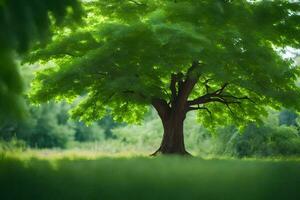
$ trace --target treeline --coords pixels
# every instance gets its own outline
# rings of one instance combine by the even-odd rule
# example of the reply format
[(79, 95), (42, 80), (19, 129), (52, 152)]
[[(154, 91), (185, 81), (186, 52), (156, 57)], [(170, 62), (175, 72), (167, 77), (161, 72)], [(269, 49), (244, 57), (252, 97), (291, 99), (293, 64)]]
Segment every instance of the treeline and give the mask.
[[(70, 120), (67, 113), (70, 108), (69, 104), (53, 102), (39, 106), (27, 105), (27, 114), (23, 121), (15, 122), (8, 121), (0, 124), (0, 137), (3, 146), (14, 143), (12, 146), (20, 146), (24, 148), (72, 148), (76, 147), (85, 148), (90, 148), (92, 144), (96, 142), (100, 147), (105, 145), (105, 147), (114, 151), (123, 151), (124, 147), (147, 152), (153, 151), (159, 145), (162, 132), (163, 132), (160, 120), (157, 117), (154, 110), (150, 110), (141, 125), (130, 125), (117, 123), (109, 116), (88, 126), (80, 122)], [(268, 116), (262, 124), (248, 124), (244, 130), (238, 130), (234, 125), (223, 127), (216, 127), (215, 133), (210, 132), (198, 123), (195, 115), (188, 115), (185, 125), (186, 144), (189, 151), (202, 156), (215, 155), (243, 157), (260, 156), (287, 156), (300, 155), (300, 142), (299, 119), (297, 114), (288, 110), (283, 110), (280, 112), (270, 111)]]
[(120, 125), (113, 121), (109, 116), (99, 121), (88, 126), (83, 123), (69, 120), (68, 114), (67, 114), (70, 107), (68, 104), (64, 103), (57, 104), (57, 103), (52, 102), (38, 107), (27, 105), (27, 110), (25, 118), (21, 121), (14, 121), (16, 122), (9, 121), (5, 122), (0, 125), (0, 138), (3, 140), (8, 142), (15, 139), (20, 140), (25, 142), (27, 146), (34, 148), (67, 148), (68, 142), (73, 141), (83, 142), (92, 141), (97, 141), (106, 139), (112, 137), (111, 129)]
[(300, 137), (298, 117), (295, 113), (288, 110), (284, 110), (280, 112), (270, 112), (269, 117), (265, 120), (263, 124), (259, 125), (254, 123), (248, 124), (243, 131), (239, 131), (233, 126), (229, 126), (224, 128), (220, 128), (218, 132), (217, 139), (219, 144), (217, 149), (216, 147), (216, 154), (228, 155), (232, 156), (243, 157), (257, 156), (261, 157), (274, 156), (293, 156), (300, 155)]

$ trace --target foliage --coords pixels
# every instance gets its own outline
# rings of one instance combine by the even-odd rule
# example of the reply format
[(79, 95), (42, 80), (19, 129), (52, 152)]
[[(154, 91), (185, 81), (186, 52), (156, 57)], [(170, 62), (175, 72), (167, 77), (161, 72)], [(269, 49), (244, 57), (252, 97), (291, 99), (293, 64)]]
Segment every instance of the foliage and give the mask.
[(80, 123), (75, 123), (75, 127), (74, 127), (76, 132), (75, 133), (75, 140), (82, 142), (91, 141), (95, 141), (104, 140), (105, 138), (104, 131), (102, 127), (98, 126), (98, 124), (93, 124), (89, 126), (84, 125), (86, 124)]
[(75, 140), (80, 141), (78, 142), (97, 141), (108, 139), (112, 139), (115, 137), (112, 132), (113, 129), (122, 126), (122, 124), (118, 123), (113, 120), (111, 116), (106, 116), (102, 119), (96, 122), (89, 125), (87, 125), (81, 122), (75, 121), (72, 122), (72, 126), (73, 126), (76, 132), (75, 135)]
[(266, 105), (278, 109), (282, 106), (299, 110), (300, 89), (294, 84), (300, 71), (291, 60), (284, 59), (280, 54), (287, 46), (299, 49), (300, 34), (299, 23), (300, 5), (298, 1), (289, 2), (284, 0), (272, 1), (253, 1), (239, 0), (235, 1), (213, 0), (196, 1), (186, 0), (177, 1), (165, 0), (115, 1), (97, 0), (84, 3), (84, 7), (89, 13), (84, 19), (86, 26), (78, 27), (76, 31), (70, 32), (58, 31), (52, 43), (43, 48), (36, 47), (36, 51), (27, 58), (28, 62), (45, 61), (53, 65), (39, 72), (34, 82), (31, 98), (34, 102), (44, 102), (52, 99), (73, 101), (83, 94), (85, 97), (72, 112), (73, 117), (89, 122), (100, 119), (108, 113), (118, 120), (129, 122), (137, 122), (141, 120), (149, 105), (156, 99), (162, 99), (166, 102), (172, 102), (172, 93), (169, 89), (172, 74), (176, 74), (178, 81), (177, 88), (182, 83), (188, 85), (192, 80), (198, 79), (189, 97), (189, 104), (198, 104), (199, 107), (189, 108), (193, 110), (200, 109), (197, 116), (209, 128), (217, 125), (234, 123), (241, 126), (254, 121), (259, 121), (261, 117), (267, 115)]
[(119, 125), (112, 121), (111, 117), (107, 117), (99, 121), (88, 126), (80, 122), (70, 121), (67, 114), (70, 106), (65, 103), (59, 103), (50, 102), (50, 103), (37, 106), (32, 106), (27, 103), (26, 106), (27, 111), (26, 119), (13, 121), (9, 120), (0, 124), (0, 138), (8, 142), (13, 142), (15, 138), (26, 141), (27, 145), (36, 148), (53, 148), (55, 147), (64, 148), (68, 147), (68, 143), (73, 141), (73, 140), (81, 142), (101, 141), (113, 137), (111, 130)]
[(112, 131), (113, 136), (118, 140), (123, 143), (127, 145), (134, 145), (138, 147), (143, 147), (147, 149), (151, 149), (157, 144), (160, 142), (161, 134), (162, 136), (163, 131), (160, 120), (156, 117), (155, 113), (152, 109), (152, 112), (148, 113), (143, 122), (143, 124), (139, 125), (132, 125), (128, 124), (127, 126), (123, 126), (115, 128)]
[(2, 153), (9, 152), (13, 152), (18, 151), (22, 152), (28, 148), (28, 146), (25, 141), (18, 139), (15, 137), (14, 137), (9, 140), (10, 141), (5, 141), (0, 139), (0, 152), (4, 152)]
[(35, 107), (28, 107), (28, 114), (26, 120), (13, 122), (14, 121), (8, 121), (7, 123), (3, 124), (0, 133), (1, 139), (10, 140), (13, 136), (26, 141), (29, 146), (38, 148), (65, 147), (66, 143), (73, 138), (75, 132), (72, 128), (67, 122), (66, 107), (62, 104), (58, 105), (53, 103), (50, 103), (39, 108)]
[(297, 121), (298, 115), (298, 114), (294, 112), (293, 112), (290, 110), (285, 109), (281, 111), (279, 117), (279, 124), (282, 125), (284, 124), (290, 126), (296, 126), (298, 125), (296, 119)]
[(13, 118), (20, 117), (22, 114), (20, 107), (22, 106), (21, 95), (23, 91), (23, 86), (18, 68), (17, 69), (16, 54), (22, 55), (30, 49), (30, 47), (38, 41), (44, 45), (51, 35), (51, 24), (63, 25), (65, 23), (70, 23), (70, 19), (78, 19), (81, 14), (81, 10), (80, 5), (77, 0), (0, 0), (0, 25), (1, 29), (0, 36), (0, 105), (0, 120), (10, 117)]
[(281, 156), (300, 155), (300, 136), (294, 128), (290, 127), (280, 126), (282, 127), (276, 127), (266, 126), (258, 127), (252, 124), (248, 126), (243, 135), (237, 140), (236, 147), (237, 155), (241, 157), (250, 156)]
[(300, 155), (300, 133), (295, 118), (295, 113), (287, 110), (284, 110), (279, 113), (270, 112), (268, 119), (264, 120), (264, 124), (259, 125), (252, 123), (248, 124), (243, 132), (238, 132), (235, 126), (231, 126), (224, 128), (220, 128), (218, 132), (219, 135), (217, 141), (217, 148), (215, 149), (215, 153), (240, 157), (250, 157), (257, 156), (262, 157), (273, 156), (290, 156), (294, 155), (296, 156)]

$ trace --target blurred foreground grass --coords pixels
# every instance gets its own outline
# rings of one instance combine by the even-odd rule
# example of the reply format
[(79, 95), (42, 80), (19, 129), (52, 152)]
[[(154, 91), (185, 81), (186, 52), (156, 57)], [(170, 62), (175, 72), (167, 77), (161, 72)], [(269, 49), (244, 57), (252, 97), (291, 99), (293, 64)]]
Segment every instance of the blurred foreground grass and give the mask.
[(84, 152), (79, 153), (71, 152), (62, 153), (50, 151), (37, 152), (33, 151), (25, 153), (2, 153), (0, 157), (0, 199), (5, 200), (16, 199), (20, 200), (25, 199), (35, 200), (78, 199), (86, 200), (101, 199), (108, 200), (112, 199), (121, 200), (152, 200), (161, 199), (208, 200), (212, 199), (225, 200), (247, 200), (284, 199), (293, 200), (300, 199), (300, 160), (237, 160), (215, 159), (205, 160), (198, 158), (166, 157), (153, 158), (127, 153), (111, 156), (103, 154)]

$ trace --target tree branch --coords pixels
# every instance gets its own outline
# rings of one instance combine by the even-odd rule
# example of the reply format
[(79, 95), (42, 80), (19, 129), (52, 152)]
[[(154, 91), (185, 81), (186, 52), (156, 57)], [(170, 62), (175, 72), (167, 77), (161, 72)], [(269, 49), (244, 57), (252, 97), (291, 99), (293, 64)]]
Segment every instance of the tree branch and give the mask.
[(185, 78), (182, 74), (182, 77), (184, 77), (184, 80), (181, 78), (179, 83), (177, 99), (176, 104), (177, 109), (183, 111), (185, 110), (185, 107), (187, 103), (188, 98), (195, 85), (198, 81), (200, 76), (200, 74), (195, 72), (195, 70), (198, 66), (199, 68), (199, 62), (193, 62), (191, 67), (188, 70), (185, 75)]
[[(224, 90), (228, 85), (228, 83), (225, 83), (221, 88), (211, 93), (208, 93), (193, 100), (189, 101), (188, 102), (189, 105), (193, 105), (202, 104), (210, 102), (212, 102), (212, 97), (221, 97), (221, 95)], [(206, 85), (208, 81), (206, 79)]]
[(236, 97), (232, 95), (221, 95), (226, 98), (227, 96), (227, 98), (231, 98), (239, 100), (248, 100), (253, 103), (256, 104), (256, 102), (252, 100), (252, 99), (247, 96), (240, 97)]
[(170, 109), (169, 105), (168, 104), (165, 100), (157, 98), (153, 98), (151, 101), (151, 103), (158, 113), (161, 119), (165, 119), (166, 118), (168, 113)]
[(171, 79), (170, 88), (171, 92), (171, 96), (170, 103), (173, 104), (175, 102), (177, 95), (176, 82), (177, 84), (177, 75), (173, 73), (172, 72)]
[(188, 111), (199, 110), (206, 110), (209, 114), (212, 119), (212, 113), (208, 108), (203, 106), (201, 108), (198, 104), (198, 107), (190, 107), (192, 106), (188, 107), (187, 111), (188, 109)]
[(229, 110), (233, 116), (235, 116), (234, 112), (233, 112), (228, 103), (225, 103), (226, 106)]
[(213, 80), (211, 79), (207, 79), (207, 81), (206, 79), (204, 83), (203, 83), (206, 89), (206, 93), (209, 93), (210, 86), (208, 85), (209, 81)]
[[(232, 104), (236, 104), (241, 105), (242, 101), (240, 100), (248, 100), (252, 102), (252, 103), (256, 103), (248, 97), (246, 96), (242, 97), (238, 97), (228, 94), (224, 94), (225, 87), (226, 88), (229, 84), (230, 83), (226, 83), (222, 85), (221, 88), (211, 93), (208, 93), (193, 100), (187, 102), (189, 106), (196, 105), (200, 106), (199, 105), (208, 103), (212, 102), (216, 102), (223, 103), (230, 111), (233, 115), (233, 113), (229, 105)], [(207, 85), (207, 81), (208, 83), (207, 79), (204, 84)]]
[(223, 85), (219, 90), (215, 91), (215, 94), (219, 94), (218, 95), (222, 93), (224, 90), (229, 84), (230, 83), (227, 83), (223, 84)]
[(180, 84), (183, 85), (179, 88), (178, 95), (184, 101), (186, 101), (188, 97), (195, 85), (198, 81), (200, 76), (200, 74), (195, 73), (195, 69), (199, 66), (199, 63), (195, 61), (192, 65), (188, 70), (185, 76), (185, 81), (184, 81)]

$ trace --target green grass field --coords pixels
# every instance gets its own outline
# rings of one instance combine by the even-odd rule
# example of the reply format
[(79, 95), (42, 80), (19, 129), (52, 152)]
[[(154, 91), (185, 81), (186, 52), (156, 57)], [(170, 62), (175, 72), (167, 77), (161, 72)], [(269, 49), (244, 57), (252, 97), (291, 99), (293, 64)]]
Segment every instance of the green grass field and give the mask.
[(19, 200), (26, 199), (34, 200), (79, 199), (86, 200), (101, 199), (108, 200), (112, 199), (121, 200), (154, 200), (158, 199), (187, 200), (211, 200), (215, 199), (222, 200), (257, 200), (274, 199), (287, 200), (300, 199), (300, 160), (236, 160), (214, 159), (206, 160), (198, 158), (166, 157), (155, 157), (157, 158), (126, 156), (110, 156), (104, 155), (92, 156), (58, 155), (54, 153), (42, 155), (26, 154), (9, 155), (3, 154), (0, 158), (0, 200), (6, 200), (15, 199)]

